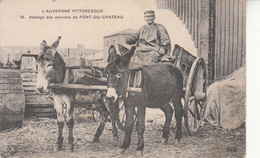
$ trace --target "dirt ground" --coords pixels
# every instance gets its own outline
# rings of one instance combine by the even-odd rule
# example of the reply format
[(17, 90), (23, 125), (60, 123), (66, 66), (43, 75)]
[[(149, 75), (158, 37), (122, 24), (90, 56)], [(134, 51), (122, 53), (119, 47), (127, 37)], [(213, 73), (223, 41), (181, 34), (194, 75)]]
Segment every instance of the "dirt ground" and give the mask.
[[(63, 150), (58, 152), (54, 151), (55, 144), (57, 139), (57, 127), (55, 119), (41, 119), (33, 118), (25, 120), (22, 128), (0, 133), (0, 157), (56, 157), (61, 158), (72, 157), (70, 158), (87, 157), (93, 158), (98, 157), (135, 157), (135, 153), (137, 141), (137, 133), (135, 130), (132, 135), (132, 142), (130, 147), (123, 155), (116, 152), (123, 139), (124, 133), (119, 130), (119, 135), (120, 139), (118, 142), (113, 140), (111, 123), (108, 122), (105, 128), (104, 132), (100, 138), (100, 143), (92, 143), (93, 136), (98, 126), (98, 125), (90, 116), (87, 118), (79, 119), (74, 128), (75, 148), (74, 152), (70, 152), (68, 148), (68, 129), (64, 127), (64, 137)], [(151, 158), (162, 157), (172, 157), (176, 158), (181, 157), (207, 157), (205, 158), (214, 157), (233, 157), (237, 158), (241, 157), (245, 157), (246, 140), (245, 131), (245, 127), (241, 127), (235, 130), (225, 130), (221, 128), (212, 126), (204, 123), (197, 136), (188, 136), (187, 131), (183, 125), (183, 136), (180, 144), (174, 144), (175, 128), (175, 123), (173, 123), (168, 146), (161, 144), (162, 129), (164, 120), (164, 116), (161, 111), (153, 109), (147, 109), (146, 128), (144, 137), (145, 141), (145, 145), (143, 157)]]

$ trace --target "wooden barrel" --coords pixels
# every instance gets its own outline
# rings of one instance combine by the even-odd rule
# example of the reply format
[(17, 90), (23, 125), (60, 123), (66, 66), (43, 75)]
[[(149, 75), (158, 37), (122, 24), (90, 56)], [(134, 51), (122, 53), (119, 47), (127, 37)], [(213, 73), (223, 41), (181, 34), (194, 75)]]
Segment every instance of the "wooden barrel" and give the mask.
[(12, 128), (18, 127), (22, 127), (23, 117), (24, 119), (25, 102), (25, 98), (20, 71), (11, 69), (0, 69), (0, 131), (6, 130)]
[(25, 90), (25, 98), (26, 102), (25, 113), (25, 117), (31, 117), (48, 118), (56, 118), (56, 112), (54, 108), (53, 102), (49, 97), (52, 95), (48, 94), (41, 94), (34, 92), (26, 92)]
[(48, 97), (52, 95), (50, 94), (39, 94), (36, 88), (37, 72), (38, 71), (26, 70), (21, 70), (22, 79), (23, 87), (25, 95), (25, 104), (26, 102), (25, 111), (25, 117), (32, 117), (30, 116), (36, 117), (55, 118), (56, 116), (56, 112), (54, 108), (53, 101)]

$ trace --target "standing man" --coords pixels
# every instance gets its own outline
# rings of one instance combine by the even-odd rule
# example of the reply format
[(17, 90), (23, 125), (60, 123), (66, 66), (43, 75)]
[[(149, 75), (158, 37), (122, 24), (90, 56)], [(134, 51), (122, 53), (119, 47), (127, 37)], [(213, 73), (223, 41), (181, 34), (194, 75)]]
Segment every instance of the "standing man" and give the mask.
[(171, 44), (170, 39), (168, 33), (166, 29), (163, 25), (154, 23), (155, 17), (154, 11), (150, 10), (144, 13), (144, 18), (147, 23), (147, 24), (140, 28), (137, 33), (131, 36), (130, 36), (126, 39), (126, 43), (132, 45), (132, 44), (136, 44), (136, 50), (131, 60), (135, 63), (140, 63), (144, 65), (148, 65), (152, 64), (157, 63), (159, 62), (161, 57), (166, 54), (169, 54), (171, 49)]

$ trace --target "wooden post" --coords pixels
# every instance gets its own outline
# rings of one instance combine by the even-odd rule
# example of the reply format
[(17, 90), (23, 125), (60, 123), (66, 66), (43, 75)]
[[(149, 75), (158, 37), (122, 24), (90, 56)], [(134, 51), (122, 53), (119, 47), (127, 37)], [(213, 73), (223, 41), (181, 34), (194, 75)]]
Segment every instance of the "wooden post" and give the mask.
[(209, 39), (209, 0), (201, 0), (201, 7), (200, 5), (201, 11), (201, 15), (200, 20), (201, 18), (199, 25), (199, 32), (200, 40), (199, 47), (198, 56), (203, 58), (205, 61), (208, 68), (208, 57)]
[(215, 23), (216, 15), (215, 17), (216, 9), (215, 11), (216, 5), (216, 0), (210, 0), (209, 7), (209, 39), (208, 56), (208, 84), (211, 84), (213, 81), (215, 77)]
[(214, 54), (215, 48), (215, 0), (202, 0), (200, 1), (200, 5), (201, 11), (200, 9), (201, 15), (200, 13), (199, 29), (198, 29), (200, 40), (199, 38), (200, 43), (198, 45), (198, 56), (202, 57), (205, 60), (208, 73), (208, 84), (212, 84), (214, 77), (214, 60), (215, 52)]

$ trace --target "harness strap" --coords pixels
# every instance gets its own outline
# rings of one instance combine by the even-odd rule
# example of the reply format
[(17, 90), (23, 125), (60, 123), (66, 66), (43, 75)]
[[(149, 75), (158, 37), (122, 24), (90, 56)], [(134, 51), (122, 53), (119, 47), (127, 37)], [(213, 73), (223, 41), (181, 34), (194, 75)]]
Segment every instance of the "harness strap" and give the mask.
[(70, 69), (66, 68), (65, 73), (64, 82), (62, 83), (67, 84), (69, 83), (69, 73)]
[(128, 95), (128, 90), (130, 86), (130, 82), (131, 76), (132, 73), (130, 71), (128, 78), (128, 79), (127, 83), (128, 81), (127, 86), (126, 96), (125, 96), (127, 99)]
[(136, 92), (142, 92), (142, 88), (140, 88), (142, 80), (142, 74), (141, 70), (137, 70), (139, 71), (132, 71), (129, 73), (127, 87), (126, 97), (128, 97), (128, 93), (129, 91)]

